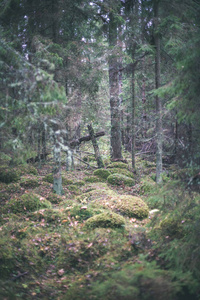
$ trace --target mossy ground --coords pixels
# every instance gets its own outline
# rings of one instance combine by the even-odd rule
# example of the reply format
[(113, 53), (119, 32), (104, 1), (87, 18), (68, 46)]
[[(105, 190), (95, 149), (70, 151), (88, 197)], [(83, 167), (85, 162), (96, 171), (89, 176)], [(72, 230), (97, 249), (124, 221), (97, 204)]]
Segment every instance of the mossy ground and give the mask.
[[(51, 300), (94, 299), (104, 299), (108, 300), (123, 299), (167, 299), (174, 300), (187, 299), (181, 296), (197, 294), (196, 281), (199, 275), (200, 259), (197, 250), (198, 239), (199, 193), (190, 193), (185, 191), (180, 181), (168, 180), (158, 187), (153, 180), (149, 179), (153, 173), (154, 163), (136, 162), (136, 168), (141, 166), (142, 178), (137, 175), (134, 185), (126, 186), (122, 184), (116, 186), (108, 184), (104, 177), (102, 181), (98, 176), (93, 174), (93, 170), (83, 167), (71, 172), (66, 172), (64, 165), (62, 171), (64, 196), (56, 196), (52, 190), (52, 177), (47, 175), (51, 174), (51, 166), (48, 164), (39, 169), (26, 166), (17, 170), (17, 181), (0, 183), (1, 192), (0, 205), (1, 212), (0, 219), (0, 266), (1, 270), (0, 287), (0, 299), (47, 299)], [(176, 272), (174, 253), (181, 254), (183, 248), (185, 256), (183, 268)], [(116, 169), (128, 171), (128, 164), (114, 163), (108, 169), (110, 173)], [(155, 216), (148, 215), (148, 205), (150, 209), (159, 208)], [(193, 264), (190, 258), (193, 254), (193, 248), (196, 254)], [(192, 223), (196, 223), (197, 233), (192, 228)], [(188, 244), (186, 240), (190, 240), (192, 248)], [(169, 271), (167, 263), (171, 263)], [(144, 168), (149, 169), (143, 173)]]

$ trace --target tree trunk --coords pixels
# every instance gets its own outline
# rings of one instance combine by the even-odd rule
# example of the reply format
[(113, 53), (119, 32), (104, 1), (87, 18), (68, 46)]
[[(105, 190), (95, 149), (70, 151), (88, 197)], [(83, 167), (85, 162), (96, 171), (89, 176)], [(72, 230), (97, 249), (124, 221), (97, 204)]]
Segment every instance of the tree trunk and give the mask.
[(62, 190), (63, 192), (62, 185), (61, 167), (61, 147), (59, 142), (60, 136), (60, 131), (54, 133), (54, 161), (53, 178), (53, 189), (57, 195), (62, 195)]
[(111, 158), (114, 159), (122, 159), (121, 133), (121, 127), (120, 106), (119, 87), (118, 64), (118, 60), (117, 55), (114, 48), (116, 47), (117, 43), (117, 26), (112, 13), (110, 13), (109, 34), (109, 44), (111, 49), (112, 47), (112, 53), (109, 58), (109, 78), (110, 96), (110, 100), (111, 122)]
[[(162, 182), (162, 145), (163, 141), (162, 126), (162, 106), (160, 97), (157, 94), (155, 99), (156, 101), (156, 180), (157, 184)], [(159, 0), (154, 0), (154, 29), (155, 49), (156, 53), (155, 54), (155, 86), (157, 90), (160, 86), (160, 39), (158, 30), (159, 14)]]
[[(133, 64), (132, 69), (132, 90), (131, 113), (131, 125), (132, 129), (131, 134), (132, 148), (131, 146), (132, 162), (132, 168), (135, 168), (135, 67)], [(134, 52), (133, 54), (133, 62), (134, 60)]]
[(91, 137), (92, 143), (94, 148), (96, 161), (97, 161), (98, 168), (104, 168), (104, 166), (100, 153), (99, 149), (95, 136), (94, 131), (91, 124), (87, 126), (88, 128), (89, 133)]

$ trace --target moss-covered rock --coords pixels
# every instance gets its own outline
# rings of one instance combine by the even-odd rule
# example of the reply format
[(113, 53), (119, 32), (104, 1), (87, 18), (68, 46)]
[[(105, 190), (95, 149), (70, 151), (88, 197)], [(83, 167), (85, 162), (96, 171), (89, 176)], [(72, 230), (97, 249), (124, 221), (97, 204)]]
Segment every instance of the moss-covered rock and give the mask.
[(128, 164), (121, 162), (114, 162), (110, 164), (106, 167), (109, 168), (116, 168), (125, 169), (129, 169)]
[(112, 184), (113, 185), (123, 185), (121, 184), (128, 186), (133, 186), (135, 185), (135, 181), (131, 178), (124, 175), (118, 174), (117, 173), (115, 174), (110, 175), (107, 179), (108, 183)]
[(0, 182), (3, 182), (9, 184), (7, 183), (16, 182), (19, 180), (20, 176), (19, 172), (16, 170), (12, 168), (0, 168)]
[(27, 189), (28, 188), (35, 188), (39, 186), (41, 184), (37, 181), (39, 180), (36, 178), (25, 177), (21, 177), (20, 184), (20, 186)]
[(84, 184), (86, 183), (82, 180), (78, 180), (78, 181), (73, 182), (73, 184), (79, 187), (86, 185)]
[(9, 213), (9, 212), (17, 214), (18, 213), (26, 213), (31, 211), (35, 211), (42, 208), (51, 208), (51, 203), (47, 200), (44, 198), (32, 193), (25, 193), (19, 198), (11, 199), (6, 205), (1, 208), (3, 214), (4, 213)]
[(109, 170), (105, 169), (98, 169), (96, 170), (92, 173), (96, 176), (98, 176), (98, 177), (106, 180), (109, 175), (110, 177), (111, 173)]
[(133, 217), (141, 219), (148, 217), (149, 213), (149, 211), (148, 207), (144, 201), (141, 198), (133, 196), (128, 195), (124, 195), (115, 200), (112, 200), (110, 204), (109, 202), (109, 206), (113, 205), (113, 208), (122, 214), (127, 216), (129, 217)]
[(118, 168), (111, 168), (110, 171), (111, 174), (119, 174), (124, 175), (131, 178), (135, 178), (134, 177), (133, 173), (128, 170), (129, 169), (122, 168), (124, 169)]
[(78, 201), (82, 203), (93, 202), (97, 202), (106, 199), (112, 199), (110, 198), (118, 196), (117, 195), (115, 192), (110, 189), (102, 187), (101, 189), (95, 189), (88, 192), (84, 193), (76, 198), (77, 200)]
[(109, 227), (114, 228), (119, 228), (125, 225), (125, 219), (121, 216), (115, 213), (107, 212), (106, 212), (94, 216), (86, 220), (85, 225), (87, 228), (91, 228), (101, 227), (105, 228)]

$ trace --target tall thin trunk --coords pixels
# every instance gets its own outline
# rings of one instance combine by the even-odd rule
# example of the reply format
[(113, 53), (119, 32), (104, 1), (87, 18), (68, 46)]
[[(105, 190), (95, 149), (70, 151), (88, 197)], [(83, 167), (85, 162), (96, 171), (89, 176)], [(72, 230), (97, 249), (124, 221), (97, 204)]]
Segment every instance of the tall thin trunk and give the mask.
[(61, 167), (61, 147), (59, 142), (60, 136), (60, 132), (58, 129), (58, 131), (54, 133), (54, 161), (53, 178), (53, 189), (57, 195), (62, 195), (62, 190), (63, 192), (62, 185)]
[[(132, 87), (131, 85), (132, 90), (132, 94), (131, 109), (131, 127), (132, 131), (131, 134), (132, 146), (131, 150), (132, 158), (132, 168), (135, 168), (135, 67), (133, 64), (132, 71)], [(134, 57), (134, 52), (133, 54), (133, 59)]]
[(104, 166), (100, 153), (97, 141), (95, 137), (94, 131), (92, 125), (90, 124), (86, 127), (88, 127), (88, 129), (92, 142), (95, 154), (95, 157), (97, 162), (98, 168), (104, 168)]
[(109, 44), (113, 51), (109, 58), (109, 76), (110, 96), (110, 100), (111, 122), (111, 156), (113, 160), (118, 159), (122, 159), (121, 133), (121, 126), (120, 105), (119, 88), (118, 65), (118, 61), (117, 54), (114, 53), (115, 48), (117, 44), (117, 26), (112, 13), (110, 14), (109, 35)]
[[(162, 105), (160, 97), (157, 94), (155, 99), (156, 101), (156, 180), (157, 184), (162, 182), (162, 147), (163, 142), (162, 123)], [(155, 57), (155, 86), (157, 90), (160, 86), (160, 38), (158, 30), (159, 14), (159, 0), (154, 0), (154, 29), (155, 49), (156, 50)]]

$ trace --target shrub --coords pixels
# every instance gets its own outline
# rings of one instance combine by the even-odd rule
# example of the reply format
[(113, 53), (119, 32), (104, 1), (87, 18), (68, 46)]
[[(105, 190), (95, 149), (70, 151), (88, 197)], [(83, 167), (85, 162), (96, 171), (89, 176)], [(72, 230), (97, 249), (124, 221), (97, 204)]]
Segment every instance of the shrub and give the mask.
[(23, 194), (20, 198), (11, 199), (3, 208), (2, 206), (2, 212), (5, 213), (9, 213), (9, 212), (17, 214), (18, 213), (26, 213), (31, 211), (35, 211), (42, 208), (51, 208), (51, 203), (47, 200), (44, 198), (32, 193), (25, 193), (27, 194)]
[(105, 169), (98, 169), (96, 170), (92, 173), (100, 178), (105, 179), (105, 181), (110, 174), (111, 176), (111, 172), (109, 170)]
[(119, 185), (123, 184), (129, 186), (133, 186), (135, 183), (135, 181), (131, 178), (124, 175), (118, 174), (112, 174), (114, 175), (110, 175), (107, 179), (108, 182), (113, 185)]
[(89, 228), (94, 228), (99, 227), (108, 228), (106, 227), (117, 228), (122, 227), (125, 223), (125, 221), (123, 217), (115, 213), (107, 212), (106, 212), (94, 216), (85, 221), (85, 226)]
[(19, 172), (17, 170), (8, 168), (0, 168), (0, 182), (9, 183), (18, 181), (20, 177)]

